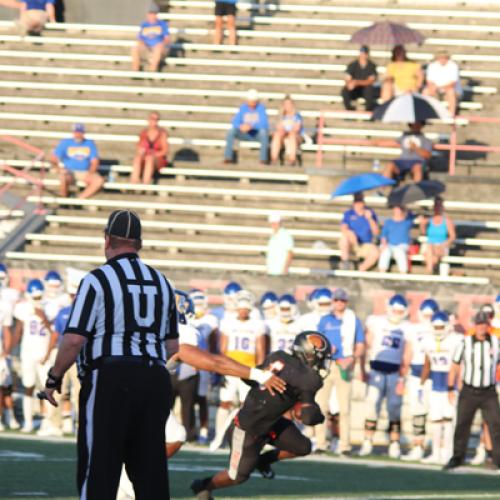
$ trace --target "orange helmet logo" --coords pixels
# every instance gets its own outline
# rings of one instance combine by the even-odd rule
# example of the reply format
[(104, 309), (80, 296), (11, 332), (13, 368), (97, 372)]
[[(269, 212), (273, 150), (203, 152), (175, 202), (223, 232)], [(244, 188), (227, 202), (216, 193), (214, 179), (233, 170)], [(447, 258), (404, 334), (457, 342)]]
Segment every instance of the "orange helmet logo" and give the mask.
[(320, 351), (325, 349), (325, 343), (323, 337), (319, 335), (315, 334), (311, 334), (307, 336), (308, 341), (315, 349), (320, 350)]

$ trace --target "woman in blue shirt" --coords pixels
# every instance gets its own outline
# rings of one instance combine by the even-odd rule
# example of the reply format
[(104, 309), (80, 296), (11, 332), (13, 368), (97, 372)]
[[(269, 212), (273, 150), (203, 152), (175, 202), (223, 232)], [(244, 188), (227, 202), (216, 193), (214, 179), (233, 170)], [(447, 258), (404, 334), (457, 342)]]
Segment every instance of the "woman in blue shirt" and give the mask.
[(378, 267), (381, 272), (385, 272), (389, 269), (391, 258), (395, 259), (399, 272), (406, 274), (408, 271), (408, 249), (410, 242), (410, 233), (413, 222), (415, 218), (411, 213), (407, 213), (403, 207), (395, 206), (392, 209), (392, 218), (386, 220), (382, 228), (380, 248), (381, 249)]
[(280, 116), (272, 139), (271, 148), (271, 163), (276, 164), (278, 160), (281, 149), (285, 145), (285, 152), (287, 159), (289, 165), (295, 165), (297, 158), (297, 151), (302, 140), (303, 120), (300, 114), (296, 110), (292, 99), (287, 95), (282, 103)]
[(46, 23), (49, 22), (56, 23), (55, 6), (55, 0), (22, 0), (19, 2), (20, 16), (20, 21), (21, 35), (39, 35), (44, 28)]
[(455, 226), (451, 220), (444, 212), (444, 203), (442, 197), (436, 197), (434, 204), (434, 216), (423, 220), (420, 227), (422, 234), (426, 235), (427, 239), (427, 243), (424, 252), (426, 267), (427, 274), (433, 274), (439, 264), (442, 257), (448, 255), (450, 246), (456, 238)]

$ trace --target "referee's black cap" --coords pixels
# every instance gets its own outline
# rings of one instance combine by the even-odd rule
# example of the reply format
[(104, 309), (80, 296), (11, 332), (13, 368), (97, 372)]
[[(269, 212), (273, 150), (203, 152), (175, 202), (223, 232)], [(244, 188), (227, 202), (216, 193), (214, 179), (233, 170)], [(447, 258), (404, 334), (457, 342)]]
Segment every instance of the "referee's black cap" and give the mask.
[(490, 323), (490, 319), (487, 313), (483, 311), (479, 311), (475, 316), (474, 320), (474, 324), (488, 324)]
[(104, 231), (106, 235), (114, 236), (126, 239), (137, 240), (141, 240), (141, 223), (137, 214), (130, 210), (115, 210), (110, 215)]

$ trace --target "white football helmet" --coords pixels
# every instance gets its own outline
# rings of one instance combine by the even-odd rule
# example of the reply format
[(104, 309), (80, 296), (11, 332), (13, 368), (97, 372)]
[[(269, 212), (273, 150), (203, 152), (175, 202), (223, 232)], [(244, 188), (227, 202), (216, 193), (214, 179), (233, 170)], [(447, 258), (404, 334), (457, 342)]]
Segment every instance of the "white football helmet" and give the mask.
[(450, 326), (449, 317), (447, 313), (442, 311), (437, 311), (432, 317), (431, 321), (432, 329), (434, 337), (438, 340), (442, 340), (450, 331)]
[(403, 296), (399, 294), (394, 294), (389, 300), (387, 306), (387, 314), (388, 318), (391, 323), (397, 324), (401, 322), (406, 318), (408, 311), (408, 304), (406, 300)]
[(195, 318), (199, 318), (205, 315), (208, 310), (208, 298), (204, 292), (198, 289), (194, 289), (189, 292), (189, 296), (193, 302), (195, 311)]
[(285, 294), (280, 297), (278, 305), (279, 310), (279, 314), (280, 320), (284, 322), (288, 322), (292, 320), (296, 317), (298, 310), (297, 306), (297, 302), (294, 296), (290, 294)]

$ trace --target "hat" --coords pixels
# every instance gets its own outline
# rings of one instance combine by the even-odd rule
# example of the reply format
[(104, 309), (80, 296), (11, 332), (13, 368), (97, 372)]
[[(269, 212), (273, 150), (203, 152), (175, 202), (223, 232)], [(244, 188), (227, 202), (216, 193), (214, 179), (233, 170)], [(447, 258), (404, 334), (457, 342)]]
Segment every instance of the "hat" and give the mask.
[(148, 13), (153, 13), (157, 14), (160, 12), (160, 8), (159, 7), (156, 3), (152, 2), (149, 7), (148, 9)]
[(259, 100), (259, 95), (257, 90), (255, 89), (249, 89), (246, 96), (247, 101), (251, 101), (254, 102)]
[(488, 324), (490, 323), (490, 319), (488, 314), (487, 313), (483, 311), (480, 311), (475, 315), (474, 320), (474, 324)]
[(348, 294), (346, 290), (342, 288), (338, 288), (334, 290), (332, 297), (333, 301), (342, 301), (347, 302), (348, 300)]
[(75, 123), (72, 128), (73, 133), (74, 132), (78, 132), (85, 133), (85, 127), (83, 123)]
[(105, 230), (105, 234), (127, 239), (136, 240), (141, 240), (141, 223), (137, 214), (130, 210), (115, 210), (110, 215)]
[(363, 202), (364, 200), (364, 196), (363, 192), (358, 192), (354, 194), (353, 199), (354, 202)]
[(366, 45), (362, 45), (364, 46), (361, 46), (359, 51), (363, 53), (367, 53), (368, 55), (369, 51), (369, 47)]
[(273, 223), (280, 223), (281, 221), (281, 215), (278, 213), (271, 213), (268, 218), (268, 222), (272, 224)]

